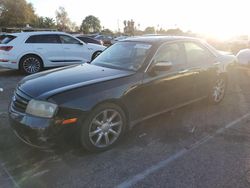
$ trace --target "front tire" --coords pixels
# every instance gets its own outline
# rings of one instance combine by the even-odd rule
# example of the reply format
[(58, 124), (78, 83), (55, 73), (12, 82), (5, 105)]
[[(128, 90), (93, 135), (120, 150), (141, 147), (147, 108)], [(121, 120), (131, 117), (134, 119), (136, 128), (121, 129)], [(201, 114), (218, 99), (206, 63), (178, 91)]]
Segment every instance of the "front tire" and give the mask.
[(41, 59), (38, 57), (34, 55), (26, 55), (28, 56), (24, 56), (21, 60), (20, 63), (20, 67), (21, 71), (22, 71), (26, 74), (32, 74), (40, 72), (43, 68), (43, 64)]
[(218, 76), (213, 83), (211, 89), (210, 88), (209, 99), (210, 103), (215, 104), (217, 104), (221, 102), (224, 98), (226, 92), (227, 86), (227, 81), (226, 76)]
[(95, 52), (94, 52), (91, 59), (92, 61), (103, 52), (101, 51), (97, 51)]
[(82, 146), (86, 149), (90, 151), (103, 151), (107, 150), (112, 147), (121, 139), (124, 134), (126, 127), (126, 117), (124, 111), (117, 105), (109, 103), (107, 103), (99, 106), (92, 111), (88, 117), (83, 123), (81, 127), (81, 135), (80, 139)]

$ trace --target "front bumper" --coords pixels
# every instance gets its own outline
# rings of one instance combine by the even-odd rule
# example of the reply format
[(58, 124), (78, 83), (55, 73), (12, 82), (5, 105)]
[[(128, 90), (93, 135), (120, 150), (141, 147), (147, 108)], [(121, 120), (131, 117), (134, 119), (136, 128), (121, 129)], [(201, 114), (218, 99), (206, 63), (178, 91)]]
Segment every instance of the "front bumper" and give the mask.
[(34, 147), (42, 149), (47, 149), (52, 147), (58, 143), (60, 143), (64, 140), (65, 136), (76, 134), (78, 127), (76, 124), (66, 125), (62, 125), (56, 122), (60, 122), (55, 118), (53, 119), (43, 118), (37, 117), (21, 113), (14, 110), (10, 104), (9, 113), (9, 118), (10, 124), (14, 132), (18, 138), (27, 144)]

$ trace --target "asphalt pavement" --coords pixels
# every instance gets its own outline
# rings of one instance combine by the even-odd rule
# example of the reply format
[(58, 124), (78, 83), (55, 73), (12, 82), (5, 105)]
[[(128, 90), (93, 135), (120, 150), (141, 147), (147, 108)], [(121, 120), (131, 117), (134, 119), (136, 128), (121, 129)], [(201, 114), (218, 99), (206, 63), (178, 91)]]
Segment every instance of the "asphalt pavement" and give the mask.
[(0, 187), (39, 187), (118, 187), (122, 188), (131, 187), (157, 187), (204, 188), (208, 187), (215, 188), (230, 187), (235, 188), (240, 187), (245, 188), (250, 187), (250, 90), (250, 74), (242, 70), (236, 69), (230, 72), (228, 89), (225, 99), (218, 105), (211, 105), (204, 100), (156, 117), (138, 124), (133, 130), (126, 134), (123, 140), (111, 150), (100, 153), (90, 153), (82, 149), (75, 140), (69, 138), (55, 149), (48, 151), (43, 151), (29, 147), (16, 138), (9, 125), (7, 114), (8, 105), (17, 82), (25, 76), (16, 71), (10, 70), (0, 70), (0, 85), (4, 90), (0, 95)]

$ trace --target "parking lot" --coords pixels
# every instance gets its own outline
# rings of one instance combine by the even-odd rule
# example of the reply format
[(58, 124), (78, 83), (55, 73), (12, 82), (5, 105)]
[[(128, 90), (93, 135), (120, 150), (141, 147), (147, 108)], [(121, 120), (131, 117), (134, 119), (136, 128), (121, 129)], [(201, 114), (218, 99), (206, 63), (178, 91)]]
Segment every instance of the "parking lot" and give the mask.
[(11, 70), (0, 69), (0, 87), (4, 87), (4, 92), (0, 94), (0, 177), (1, 187), (123, 187), (204, 187), (219, 187), (250, 187), (250, 85), (250, 76), (244, 71), (237, 69), (230, 71), (229, 85), (226, 97), (219, 105), (214, 106), (209, 104), (205, 101), (201, 101), (174, 111), (156, 117), (138, 124), (133, 130), (126, 134), (125, 138), (115, 147), (108, 151), (100, 153), (90, 153), (84, 150), (72, 139), (68, 139), (54, 150), (48, 151), (43, 151), (26, 146), (13, 133), (8, 122), (7, 111), (9, 102), (17, 82), (24, 77), (20, 72)]

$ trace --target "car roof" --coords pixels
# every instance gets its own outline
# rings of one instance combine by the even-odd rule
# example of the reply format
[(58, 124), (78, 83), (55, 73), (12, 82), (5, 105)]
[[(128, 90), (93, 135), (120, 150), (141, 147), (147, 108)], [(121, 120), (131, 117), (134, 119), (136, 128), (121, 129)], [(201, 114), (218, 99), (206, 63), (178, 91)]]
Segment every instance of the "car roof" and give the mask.
[(191, 37), (179, 36), (138, 36), (134, 37), (130, 37), (123, 40), (122, 40), (123, 42), (128, 41), (137, 42), (141, 42), (153, 44), (164, 43), (164, 42), (177, 41), (187, 40), (192, 41), (201, 41), (200, 39)]
[(33, 32), (25, 32), (13, 33), (9, 33), (9, 35), (13, 35), (17, 36), (21, 35), (28, 36), (36, 35), (51, 34), (62, 34), (71, 35), (64, 32), (52, 31), (37, 31), (39, 32), (35, 31)]

